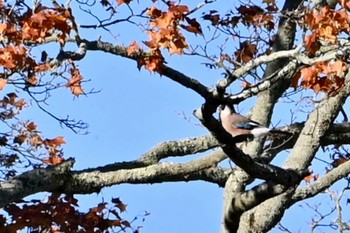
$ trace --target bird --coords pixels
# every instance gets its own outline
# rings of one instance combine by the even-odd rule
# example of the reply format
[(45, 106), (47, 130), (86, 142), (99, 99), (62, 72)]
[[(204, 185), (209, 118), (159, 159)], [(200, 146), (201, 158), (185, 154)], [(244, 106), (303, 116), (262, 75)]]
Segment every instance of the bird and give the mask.
[(274, 129), (272, 129), (261, 125), (257, 122), (253, 121), (246, 117), (239, 114), (235, 113), (233, 106), (231, 106), (226, 104), (224, 105), (220, 105), (220, 117), (221, 123), (223, 127), (232, 137), (243, 136), (247, 137), (248, 138), (252, 136), (255, 138), (257, 138), (265, 136), (270, 132)]

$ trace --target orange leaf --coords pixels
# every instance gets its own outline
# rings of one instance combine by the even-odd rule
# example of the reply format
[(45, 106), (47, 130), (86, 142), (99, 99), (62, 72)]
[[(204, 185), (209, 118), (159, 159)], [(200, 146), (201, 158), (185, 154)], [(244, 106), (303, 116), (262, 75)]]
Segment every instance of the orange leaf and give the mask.
[(317, 79), (317, 75), (318, 75), (320, 71), (315, 69), (312, 67), (308, 67), (301, 69), (301, 75), (303, 78), (301, 85), (305, 88), (307, 89), (312, 88), (312, 86), (316, 83)]
[(349, 11), (350, 9), (350, 2), (347, 0), (341, 0), (340, 3), (345, 9)]
[(57, 165), (62, 163), (63, 161), (64, 163), (64, 159), (61, 157), (57, 155), (53, 155), (46, 159), (43, 159), (42, 162), (49, 165)]
[(66, 143), (64, 139), (64, 137), (60, 136), (58, 137), (57, 137), (53, 139), (46, 139), (43, 141), (44, 145), (51, 147), (60, 147), (61, 145)]
[(4, 87), (7, 83), (7, 79), (0, 78), (0, 91), (3, 90)]
[(180, 38), (170, 43), (169, 50), (170, 55), (174, 54), (175, 53), (179, 54), (179, 55), (183, 54), (183, 50), (184, 48), (188, 48), (188, 46), (184, 38), (182, 38), (184, 37)]
[(321, 45), (319, 41), (318, 40), (318, 35), (315, 33), (312, 34), (305, 37), (305, 43), (307, 50), (310, 55), (314, 55), (320, 48)]
[(242, 86), (243, 90), (244, 89), (251, 87), (251, 83), (247, 82), (248, 81), (243, 81)]
[(331, 74), (335, 74), (337, 76), (341, 77), (346, 69), (346, 64), (342, 61), (338, 60), (332, 63), (328, 63), (328, 65), (325, 69), (325, 74), (329, 75)]
[(184, 5), (176, 5), (178, 6), (173, 6), (169, 7), (169, 11), (175, 12), (181, 14), (181, 15), (187, 13), (191, 11), (189, 10), (188, 6)]
[(140, 46), (135, 42), (137, 41), (132, 41), (127, 50), (127, 53), (129, 56), (135, 54), (133, 53), (137, 53), (140, 49)]
[(326, 27), (321, 27), (318, 32), (319, 32), (319, 36), (323, 37), (326, 40), (334, 44), (335, 43), (337, 39), (336, 35), (339, 33), (333, 29), (335, 28), (331, 26), (324, 26)]
[(304, 176), (304, 181), (309, 184), (310, 184), (312, 180), (315, 181), (318, 179), (319, 175), (317, 174), (311, 174), (309, 175), (305, 177)]
[(71, 72), (72, 76), (69, 80), (67, 85), (65, 86), (69, 87), (72, 93), (73, 94), (77, 96), (78, 96), (84, 93), (83, 88), (81, 86), (81, 82), (83, 78), (82, 77), (78, 69), (70, 69), (70, 74)]
[(22, 110), (22, 109), (25, 105), (26, 103), (24, 99), (21, 99), (17, 101), (12, 105), (14, 106), (18, 109), (21, 110)]

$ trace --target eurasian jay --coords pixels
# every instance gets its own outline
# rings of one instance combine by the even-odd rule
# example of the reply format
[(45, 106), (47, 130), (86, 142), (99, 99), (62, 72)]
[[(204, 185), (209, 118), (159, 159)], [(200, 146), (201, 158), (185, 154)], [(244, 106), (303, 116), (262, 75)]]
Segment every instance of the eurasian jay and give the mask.
[(253, 121), (248, 118), (238, 114), (234, 112), (233, 106), (225, 105), (220, 105), (220, 110), (221, 108), (220, 115), (221, 123), (224, 129), (234, 137), (239, 136), (248, 136), (253, 135), (255, 139), (256, 138), (264, 136), (268, 134), (272, 129), (262, 126), (258, 123)]

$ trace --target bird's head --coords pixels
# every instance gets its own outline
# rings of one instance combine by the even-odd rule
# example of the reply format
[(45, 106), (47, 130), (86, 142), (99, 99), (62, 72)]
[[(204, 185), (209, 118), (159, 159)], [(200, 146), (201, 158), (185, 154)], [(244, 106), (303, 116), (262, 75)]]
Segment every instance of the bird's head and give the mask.
[(219, 104), (219, 108), (218, 106), (220, 112), (226, 112), (232, 114), (230, 113), (235, 113), (234, 107), (231, 105), (225, 104), (221, 104), (220, 106)]

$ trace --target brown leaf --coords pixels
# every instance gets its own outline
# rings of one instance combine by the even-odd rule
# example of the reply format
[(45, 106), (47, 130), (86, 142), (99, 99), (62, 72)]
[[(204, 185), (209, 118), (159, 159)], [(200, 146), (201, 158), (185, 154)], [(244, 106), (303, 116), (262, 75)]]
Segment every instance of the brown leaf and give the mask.
[(128, 221), (124, 220), (120, 223), (126, 227), (131, 227), (130, 223)]
[(147, 12), (148, 15), (152, 18), (157, 18), (161, 16), (162, 15), (162, 11), (157, 8), (158, 7), (152, 6)]
[(1, 137), (0, 138), (0, 146), (6, 146), (7, 144), (8, 139), (4, 136), (3, 136)]
[(37, 126), (34, 122), (31, 122), (26, 125), (27, 130), (31, 132), (36, 130)]
[(15, 143), (19, 143), (17, 144), (22, 145), (25, 141), (27, 138), (25, 135), (19, 135), (15, 137), (13, 141)]
[(299, 71), (295, 73), (291, 79), (291, 84), (289, 85), (295, 89), (297, 89), (299, 85), (299, 80), (301, 77), (301, 72)]
[(127, 205), (126, 205), (118, 198), (112, 198), (111, 202), (115, 204), (117, 208), (119, 208), (121, 212), (127, 211), (126, 210)]
[(239, 50), (235, 52), (236, 58), (236, 59), (238, 62), (242, 62), (246, 63), (252, 59), (254, 59), (253, 58), (257, 52), (257, 46), (254, 44), (249, 43), (251, 42), (246, 41), (242, 43), (241, 42), (240, 48)]
[(125, 4), (129, 4), (132, 0), (117, 0), (118, 6), (125, 3)]
[(197, 22), (195, 18), (191, 19), (188, 17), (185, 18), (187, 22), (190, 25), (181, 25), (181, 27), (190, 32), (197, 34), (203, 34), (202, 32), (201, 25)]
[(334, 168), (335, 168), (344, 163), (348, 161), (350, 159), (342, 157), (337, 159), (336, 160), (335, 158), (331, 164), (333, 167)]

